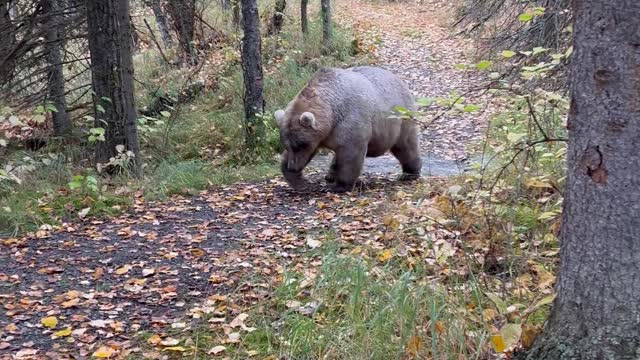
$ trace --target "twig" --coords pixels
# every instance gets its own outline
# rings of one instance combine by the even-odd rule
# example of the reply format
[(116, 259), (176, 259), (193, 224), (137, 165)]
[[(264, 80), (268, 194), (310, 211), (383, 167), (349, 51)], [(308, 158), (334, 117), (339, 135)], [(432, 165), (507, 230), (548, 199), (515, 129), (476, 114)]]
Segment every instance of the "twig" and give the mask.
[(150, 33), (150, 35), (153, 41), (157, 47), (163, 59), (167, 64), (171, 65), (171, 64), (165, 54), (156, 38), (156, 37), (154, 33), (147, 20), (143, 19), (144, 22), (146, 26)]

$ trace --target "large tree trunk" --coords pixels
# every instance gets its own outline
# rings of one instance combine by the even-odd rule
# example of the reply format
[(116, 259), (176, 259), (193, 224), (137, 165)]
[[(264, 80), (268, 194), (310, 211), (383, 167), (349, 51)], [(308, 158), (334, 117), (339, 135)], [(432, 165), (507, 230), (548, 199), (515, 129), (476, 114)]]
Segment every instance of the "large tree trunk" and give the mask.
[(117, 155), (117, 145), (123, 145), (127, 151), (131, 151), (134, 155), (131, 169), (136, 176), (140, 176), (142, 162), (138, 139), (136, 123), (136, 111), (134, 95), (133, 70), (129, 16), (129, 0), (104, 0), (98, 1), (86, 0), (89, 48), (91, 57), (92, 80), (94, 95), (94, 114), (96, 121), (96, 127), (105, 127), (105, 141), (99, 142), (96, 148), (96, 162), (101, 163), (108, 163), (110, 158)]
[(11, 20), (10, 11), (11, 1), (0, 1), (0, 34), (2, 34), (0, 37), (0, 88), (8, 84), (15, 68), (15, 57), (9, 56), (9, 55), (14, 49), (17, 42), (15, 32), (15, 26)]
[(307, 34), (308, 32), (308, 19), (307, 10), (308, 0), (301, 0), (300, 8), (301, 14), (301, 30), (303, 34)]
[(166, 48), (171, 48), (173, 44), (172, 43), (171, 35), (169, 31), (169, 28), (167, 20), (162, 8), (160, 0), (148, 0), (147, 5), (152, 9), (163, 43)]
[(167, 8), (171, 16), (174, 28), (178, 36), (178, 42), (183, 51), (184, 58), (189, 65), (195, 65), (197, 62), (194, 45), (193, 43), (195, 31), (195, 0), (169, 0), (167, 4)]
[(246, 141), (249, 148), (254, 149), (259, 142), (263, 140), (263, 136), (264, 130), (261, 121), (257, 115), (264, 112), (263, 88), (263, 72), (261, 60), (261, 38), (259, 26), (259, 16), (256, 0), (242, 0), (242, 20), (244, 35), (243, 35), (241, 52), (243, 69), (244, 85), (245, 89), (244, 94)]
[(573, 9), (575, 18), (571, 80), (571, 105), (568, 122), (569, 135), (567, 188), (565, 194), (561, 242), (560, 265), (556, 299), (547, 325), (528, 354), (519, 357), (529, 359), (638, 359), (640, 354), (640, 80), (640, 4), (637, 0), (573, 0)]
[(286, 0), (276, 0), (275, 4), (274, 13), (268, 28), (267, 33), (270, 35), (278, 34), (281, 30), (284, 22), (284, 13), (286, 6)]
[(65, 81), (64, 77), (61, 52), (62, 44), (60, 35), (60, 31), (63, 25), (60, 12), (59, 0), (42, 0), (41, 2), (46, 19), (45, 26), (46, 26), (45, 49), (48, 65), (48, 83), (47, 87), (48, 93), (48, 100), (52, 102), (57, 110), (52, 113), (54, 132), (55, 136), (62, 136), (68, 134), (71, 129), (71, 124), (70, 119), (66, 111), (65, 90)]
[(321, 12), (323, 24), (323, 46), (325, 51), (329, 51), (331, 48), (332, 36), (331, 9), (330, 0), (321, 0)]

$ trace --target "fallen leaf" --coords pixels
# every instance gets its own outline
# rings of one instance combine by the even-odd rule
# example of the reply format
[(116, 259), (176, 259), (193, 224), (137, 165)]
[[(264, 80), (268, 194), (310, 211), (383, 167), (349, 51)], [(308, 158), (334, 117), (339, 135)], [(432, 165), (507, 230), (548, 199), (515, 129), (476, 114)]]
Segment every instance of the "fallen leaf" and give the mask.
[(102, 346), (96, 350), (93, 354), (94, 357), (101, 358), (108, 358), (112, 356), (115, 352), (115, 351), (112, 347)]
[(183, 352), (187, 350), (187, 349), (181, 346), (170, 346), (172, 347), (167, 347), (162, 350), (165, 351), (170, 351)]
[(540, 326), (536, 326), (529, 324), (524, 324), (522, 328), (521, 342), (523, 347), (528, 350), (533, 345), (534, 341), (537, 336), (542, 330)]
[(127, 273), (131, 268), (131, 266), (129, 265), (125, 265), (115, 270), (115, 273), (118, 275), (122, 275)]
[(411, 355), (416, 356), (417, 356), (423, 346), (423, 341), (421, 337), (417, 336), (411, 336), (407, 344), (407, 350)]
[(78, 305), (80, 301), (81, 300), (77, 298), (73, 298), (73, 299), (66, 301), (61, 304), (64, 309), (68, 308), (73, 307)]
[(385, 262), (390, 259), (393, 255), (393, 250), (389, 249), (382, 251), (377, 257), (380, 262)]
[(318, 240), (316, 240), (311, 237), (307, 237), (306, 240), (306, 245), (313, 249), (316, 248), (320, 247), (322, 244), (322, 242)]
[(55, 332), (54, 335), (58, 337), (64, 337), (68, 336), (72, 334), (72, 329), (70, 328), (66, 328), (66, 329)]
[(166, 346), (174, 346), (181, 342), (180, 341), (179, 339), (170, 338), (166, 338), (160, 342), (161, 345)]
[(210, 349), (207, 353), (208, 354), (212, 355), (216, 355), (226, 350), (226, 347), (224, 346), (218, 345), (220, 346), (216, 346)]
[(147, 343), (153, 345), (159, 345), (162, 340), (160, 336), (156, 334), (153, 334), (148, 340), (147, 338)]
[(238, 343), (240, 339), (241, 336), (239, 332), (238, 334), (237, 332), (235, 333), (230, 333), (228, 336), (228, 342), (233, 343)]
[(46, 317), (41, 320), (41, 322), (45, 327), (50, 328), (54, 328), (56, 327), (58, 323), (58, 319), (54, 316), (49, 316), (51, 317)]
[(142, 272), (143, 277), (145, 277), (150, 276), (155, 274), (156, 270), (153, 268), (149, 268), (147, 269), (143, 269)]
[(493, 335), (491, 339), (491, 342), (496, 352), (501, 353), (506, 349), (506, 345), (501, 335)]
[(249, 315), (245, 313), (240, 313), (234, 320), (230, 321), (232, 322), (228, 325), (233, 328), (244, 325), (244, 321), (248, 318)]

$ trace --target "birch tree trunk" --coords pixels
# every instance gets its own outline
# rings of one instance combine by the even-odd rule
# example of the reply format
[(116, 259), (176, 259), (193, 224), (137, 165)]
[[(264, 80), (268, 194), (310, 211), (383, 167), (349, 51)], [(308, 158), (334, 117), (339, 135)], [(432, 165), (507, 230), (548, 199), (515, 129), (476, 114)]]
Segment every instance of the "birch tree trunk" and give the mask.
[(519, 359), (640, 359), (640, 3), (636, 0), (574, 0), (572, 4), (575, 18), (571, 78), (571, 104), (569, 117), (568, 174), (561, 232), (561, 261), (557, 286), (557, 295), (552, 312), (544, 330), (528, 353), (519, 355)]

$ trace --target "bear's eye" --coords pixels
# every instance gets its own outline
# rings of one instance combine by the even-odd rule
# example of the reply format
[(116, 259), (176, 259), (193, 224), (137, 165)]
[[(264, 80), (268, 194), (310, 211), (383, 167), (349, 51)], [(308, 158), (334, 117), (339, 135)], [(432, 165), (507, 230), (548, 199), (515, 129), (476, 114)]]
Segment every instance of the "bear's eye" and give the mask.
[(308, 147), (309, 145), (310, 144), (304, 141), (293, 141), (291, 144), (291, 148), (293, 152), (297, 152), (302, 151)]

